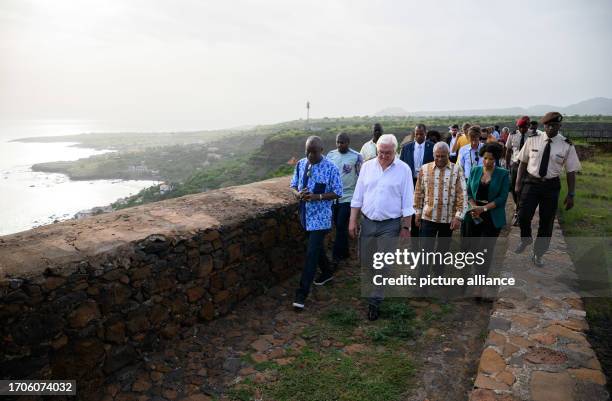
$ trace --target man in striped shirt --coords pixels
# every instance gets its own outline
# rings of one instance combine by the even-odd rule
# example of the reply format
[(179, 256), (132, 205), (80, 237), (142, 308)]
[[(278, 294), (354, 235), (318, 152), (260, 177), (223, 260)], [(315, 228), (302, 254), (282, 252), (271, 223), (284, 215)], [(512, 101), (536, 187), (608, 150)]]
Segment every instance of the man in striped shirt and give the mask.
[(446, 252), (450, 245), (450, 238), (454, 229), (460, 228), (463, 216), (468, 206), (465, 180), (460, 166), (449, 161), (449, 146), (444, 142), (439, 142), (434, 145), (434, 162), (425, 164), (420, 170), (416, 184), (414, 198), (415, 220), (422, 238), (421, 245), (426, 251), (434, 251), (433, 246), (438, 236), (438, 252)]

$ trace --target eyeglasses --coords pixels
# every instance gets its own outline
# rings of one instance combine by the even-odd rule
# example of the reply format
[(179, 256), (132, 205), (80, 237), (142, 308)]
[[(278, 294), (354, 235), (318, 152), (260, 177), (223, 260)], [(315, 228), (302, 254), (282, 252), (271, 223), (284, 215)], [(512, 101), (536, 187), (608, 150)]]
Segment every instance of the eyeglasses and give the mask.
[(307, 170), (306, 173), (307, 177), (312, 177), (312, 165), (309, 165)]

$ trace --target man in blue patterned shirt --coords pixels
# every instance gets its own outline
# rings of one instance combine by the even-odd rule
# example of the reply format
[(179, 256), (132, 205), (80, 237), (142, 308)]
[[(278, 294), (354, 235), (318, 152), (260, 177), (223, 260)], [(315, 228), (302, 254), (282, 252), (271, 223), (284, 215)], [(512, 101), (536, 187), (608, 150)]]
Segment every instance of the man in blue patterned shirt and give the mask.
[(330, 280), (334, 276), (324, 249), (324, 237), (331, 228), (333, 200), (343, 196), (343, 190), (338, 169), (333, 163), (323, 156), (323, 148), (321, 139), (316, 136), (310, 136), (306, 142), (306, 156), (297, 163), (290, 186), (295, 196), (300, 202), (300, 217), (302, 225), (306, 231), (308, 240), (306, 259), (300, 282), (300, 286), (297, 290), (293, 305), (296, 310), (303, 310), (306, 297), (307, 297), (317, 269), (317, 265), (321, 266), (322, 273), (315, 283), (322, 284)]

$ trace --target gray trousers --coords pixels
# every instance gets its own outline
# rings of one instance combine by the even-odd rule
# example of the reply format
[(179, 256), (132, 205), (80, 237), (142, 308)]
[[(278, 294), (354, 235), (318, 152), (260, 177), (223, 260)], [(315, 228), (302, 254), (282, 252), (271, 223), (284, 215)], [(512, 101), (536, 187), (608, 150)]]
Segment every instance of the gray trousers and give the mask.
[[(362, 263), (371, 263), (373, 252), (393, 252), (396, 248), (391, 245), (391, 239), (399, 237), (401, 226), (401, 218), (389, 219), (381, 221), (371, 220), (364, 215), (362, 215), (361, 229), (360, 234), (360, 244)], [(384, 287), (374, 287), (370, 294), (368, 301), (369, 305), (379, 306), (384, 298)], [(387, 239), (380, 242), (380, 246), (377, 246), (376, 239)], [(366, 249), (361, 246), (367, 244)], [(383, 275), (385, 271), (383, 267), (382, 271)]]

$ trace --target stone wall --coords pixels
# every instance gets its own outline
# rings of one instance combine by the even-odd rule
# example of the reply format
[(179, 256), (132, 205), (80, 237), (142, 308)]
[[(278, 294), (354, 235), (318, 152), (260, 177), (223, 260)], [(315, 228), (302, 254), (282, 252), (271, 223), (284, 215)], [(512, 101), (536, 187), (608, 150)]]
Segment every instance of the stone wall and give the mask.
[(0, 378), (35, 378), (78, 379), (80, 393), (94, 388), (107, 376), (141, 359), (142, 353), (161, 347), (176, 336), (181, 326), (189, 326), (200, 320), (211, 320), (230, 311), (239, 302), (298, 271), (303, 259), (303, 235), (296, 213), (297, 207), (288, 190), (288, 178), (280, 178), (243, 186), (227, 188), (129, 209), (76, 221), (68, 221), (0, 238)]

